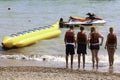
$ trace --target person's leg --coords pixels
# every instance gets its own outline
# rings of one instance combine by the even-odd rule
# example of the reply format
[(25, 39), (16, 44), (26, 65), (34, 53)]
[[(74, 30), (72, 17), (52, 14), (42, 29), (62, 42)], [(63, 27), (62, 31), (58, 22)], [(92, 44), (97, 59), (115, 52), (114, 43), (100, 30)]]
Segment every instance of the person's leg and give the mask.
[(107, 47), (108, 56), (109, 66), (111, 66), (110, 63), (111, 65), (110, 60), (110, 51)]
[(96, 66), (98, 69), (98, 60), (99, 62), (98, 55), (98, 51), (100, 50), (95, 50), (95, 54)]
[(110, 62), (110, 66), (112, 66), (113, 59), (111, 58), (113, 58), (112, 53), (113, 55), (112, 50), (109, 51)]
[(83, 56), (83, 70), (85, 67), (85, 54), (81, 55)]
[(74, 55), (72, 53), (71, 58), (71, 68), (73, 68), (73, 59)]
[(95, 64), (94, 57), (94, 50), (91, 50), (92, 55), (92, 59), (93, 69), (94, 67), (94, 62)]
[(68, 59), (69, 55), (66, 55), (66, 68), (68, 68)]
[(80, 68), (80, 64), (81, 56), (82, 55), (78, 54), (78, 68)]
[(110, 56), (111, 52), (111, 51), (108, 47), (107, 49), (109, 62), (109, 66), (111, 66), (111, 54)]
[(111, 49), (111, 66), (113, 66), (114, 62), (114, 57), (115, 49)]

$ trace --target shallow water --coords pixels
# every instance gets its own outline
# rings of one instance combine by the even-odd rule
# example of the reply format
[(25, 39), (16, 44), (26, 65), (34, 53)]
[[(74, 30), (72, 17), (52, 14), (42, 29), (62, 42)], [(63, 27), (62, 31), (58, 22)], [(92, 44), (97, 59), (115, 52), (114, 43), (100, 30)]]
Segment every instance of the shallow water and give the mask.
[[(96, 26), (98, 30), (98, 31), (102, 33), (105, 39), (104, 42), (105, 44), (106, 37), (108, 33), (108, 30), (110, 26), (113, 26), (116, 34), (117, 34), (118, 38), (118, 46), (117, 50), (115, 54), (115, 65), (117, 65), (117, 69), (118, 68), (120, 64), (119, 61), (120, 53), (119, 55), (120, 49), (120, 43), (119, 41), (120, 31), (119, 27), (120, 23), (119, 24), (120, 17), (120, 13), (119, 9), (120, 5), (119, 6), (120, 2), (119, 0), (71, 0), (69, 1), (61, 0), (17, 0), (0, 0), (1, 5), (0, 6), (0, 40), (2, 43), (2, 38), (3, 40), (4, 36), (23, 31), (37, 27), (43, 26), (50, 25), (57, 21), (62, 17), (66, 20), (68, 20), (69, 16), (76, 16), (85, 17), (86, 15), (86, 13), (90, 12), (94, 13), (99, 16), (106, 20), (108, 22), (103, 26)], [(47, 40), (44, 40), (30, 46), (25, 47), (16, 49), (4, 50), (1, 47), (0, 50), (0, 57), (6, 59), (6, 58), (13, 59), (21, 59), (25, 58), (25, 60), (33, 60), (40, 61), (44, 58), (45, 58), (49, 61), (60, 61), (65, 62), (64, 56), (65, 54), (65, 47), (63, 39), (64, 37), (65, 32), (67, 29), (68, 28), (63, 28), (61, 29), (62, 33), (59, 37)], [(99, 52), (99, 56), (100, 64), (104, 65), (103, 69), (104, 68), (108, 67), (108, 59), (107, 52), (104, 48), (104, 43)], [(87, 64), (91, 64), (91, 56), (89, 48), (87, 51), (88, 53), (86, 56), (86, 62)], [(90, 30), (89, 32), (90, 27), (86, 27), (85, 30), (87, 34), (90, 32)], [(75, 28), (76, 35), (79, 30), (79, 28)], [(75, 58), (75, 62), (77, 62), (77, 55), (75, 55), (76, 59)], [(119, 72), (120, 72), (119, 68), (118, 71)], [(10, 8), (10, 10), (7, 9)]]

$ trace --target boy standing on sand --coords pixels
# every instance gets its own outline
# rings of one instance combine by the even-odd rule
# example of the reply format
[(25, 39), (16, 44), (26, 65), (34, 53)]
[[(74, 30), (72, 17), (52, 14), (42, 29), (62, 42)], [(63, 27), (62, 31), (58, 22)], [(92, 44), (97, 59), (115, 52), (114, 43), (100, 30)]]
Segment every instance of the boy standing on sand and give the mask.
[(110, 26), (109, 31), (110, 32), (107, 36), (107, 41), (106, 39), (105, 49), (107, 49), (108, 53), (109, 61), (109, 65), (110, 67), (113, 66), (114, 60), (114, 55), (115, 51), (117, 48), (117, 37), (115, 33), (112, 32), (114, 31), (112, 26), (111, 28)]
[(85, 32), (84, 31), (84, 27), (80, 27), (80, 32), (77, 33), (77, 39), (76, 40), (77, 44), (77, 48), (78, 60), (78, 68), (80, 68), (80, 63), (81, 55), (82, 53), (83, 61), (83, 68), (85, 68), (85, 54), (87, 54), (86, 50), (87, 42), (87, 36)]
[(71, 28), (67, 31), (66, 32), (64, 38), (64, 40), (66, 48), (66, 68), (68, 68), (68, 58), (70, 54), (71, 56), (71, 68), (73, 68), (73, 59), (75, 52), (76, 43), (74, 31), (74, 27), (72, 26), (69, 27)]

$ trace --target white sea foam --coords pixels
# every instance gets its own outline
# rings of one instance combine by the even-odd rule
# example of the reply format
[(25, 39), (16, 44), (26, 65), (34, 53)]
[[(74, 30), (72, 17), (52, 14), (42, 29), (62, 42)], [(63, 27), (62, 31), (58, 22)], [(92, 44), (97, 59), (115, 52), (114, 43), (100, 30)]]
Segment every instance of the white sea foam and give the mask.
[[(19, 55), (1, 55), (0, 58), (3, 59), (12, 59), (21, 60), (25, 60), (38, 61), (48, 61), (61, 62), (65, 62), (65, 56), (59, 56), (45, 55), (38, 55), (40, 56), (36, 55), (34, 55), (26, 56), (21, 54)], [(100, 55), (99, 58), (99, 62), (102, 63), (108, 63), (108, 55)], [(86, 55), (86, 63), (92, 63), (91, 57), (92, 59), (91, 55)], [(119, 59), (120, 55), (115, 55), (115, 63), (119, 63)], [(77, 56), (75, 56), (74, 61), (75, 62), (79, 61), (77, 60)], [(82, 63), (82, 58), (81, 61)]]

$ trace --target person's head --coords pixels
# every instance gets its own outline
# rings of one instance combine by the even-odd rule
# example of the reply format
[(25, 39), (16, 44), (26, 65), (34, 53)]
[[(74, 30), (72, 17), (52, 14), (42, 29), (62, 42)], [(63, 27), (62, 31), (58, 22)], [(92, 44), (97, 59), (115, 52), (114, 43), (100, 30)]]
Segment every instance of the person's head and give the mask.
[(87, 13), (86, 15), (91, 16), (91, 13)]
[(72, 19), (73, 19), (71, 15), (69, 18)]
[(84, 27), (82, 26), (80, 26), (80, 30), (83, 31), (84, 29)]
[(114, 31), (113, 27), (110, 27), (109, 30), (110, 33), (113, 33), (113, 29)]
[(73, 25), (70, 25), (69, 28), (73, 30), (74, 29)]
[(60, 18), (60, 22), (63, 22), (63, 18)]
[(91, 27), (91, 32), (92, 32), (96, 31), (95, 27)]

